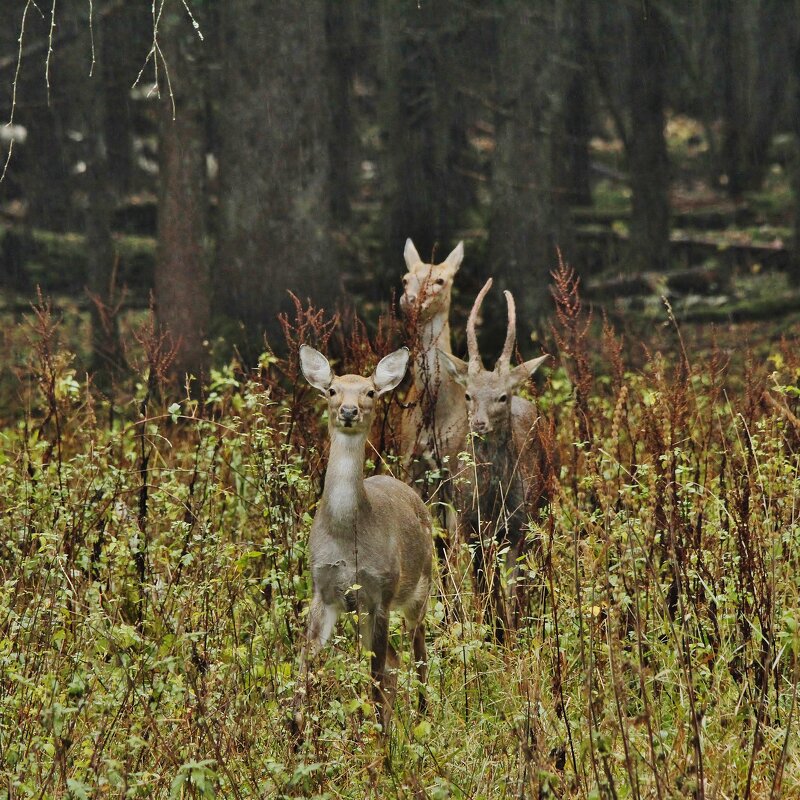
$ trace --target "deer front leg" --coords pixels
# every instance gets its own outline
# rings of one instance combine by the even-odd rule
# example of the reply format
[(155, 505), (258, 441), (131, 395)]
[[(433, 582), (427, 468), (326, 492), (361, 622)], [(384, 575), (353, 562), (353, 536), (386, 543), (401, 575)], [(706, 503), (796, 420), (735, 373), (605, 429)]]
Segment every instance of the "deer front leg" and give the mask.
[(486, 605), (490, 598), (490, 575), (489, 571), (492, 567), (493, 549), (485, 540), (477, 523), (469, 523), (463, 526), (464, 534), (464, 540), (468, 542), (470, 546), (476, 598), (482, 611), (486, 609)]
[(510, 603), (510, 621), (515, 629), (519, 628), (525, 615), (526, 609), (528, 605), (529, 585), (521, 562), (526, 551), (525, 530), (520, 529), (516, 538), (509, 548), (506, 558), (506, 573), (508, 577), (508, 595)]
[(441, 578), (441, 589), (438, 597), (443, 603), (446, 623), (457, 623), (462, 621), (464, 617), (461, 598), (461, 593), (455, 561), (458, 544), (464, 541), (461, 532), (458, 515), (454, 505), (454, 495), (451, 478), (440, 484), (439, 519), (443, 526), (441, 534), (434, 539)]
[(489, 614), (493, 628), (494, 639), (499, 644), (504, 644), (509, 623), (502, 581), (502, 570), (497, 561), (498, 544), (495, 538), (495, 532), (491, 526), (486, 526), (481, 530), (478, 524), (470, 525), (469, 533), (473, 554), (473, 565), (477, 600), (481, 605), (484, 612)]
[[(388, 640), (388, 615), (381, 607), (371, 613), (371, 625), (368, 620), (365, 626), (368, 630), (367, 636), (362, 635), (365, 647), (372, 651), (371, 666), (371, 674), (373, 682), (372, 694), (378, 720), (382, 724), (384, 734), (388, 734), (388, 727), (396, 686), (396, 668), (399, 662), (396, 652)], [(391, 669), (387, 672), (387, 660)]]
[(314, 594), (310, 605), (305, 640), (300, 657), (299, 679), (293, 702), (292, 728), (295, 735), (301, 735), (304, 725), (303, 705), (308, 693), (308, 669), (309, 661), (315, 658), (327, 642), (334, 628), (338, 615), (337, 611), (334, 607), (326, 605), (319, 594)]
[(501, 645), (505, 644), (507, 631), (509, 630), (510, 624), (505, 594), (502, 582), (501, 571), (498, 564), (493, 564), (491, 587), (490, 601), (491, 612), (493, 617), (495, 641)]

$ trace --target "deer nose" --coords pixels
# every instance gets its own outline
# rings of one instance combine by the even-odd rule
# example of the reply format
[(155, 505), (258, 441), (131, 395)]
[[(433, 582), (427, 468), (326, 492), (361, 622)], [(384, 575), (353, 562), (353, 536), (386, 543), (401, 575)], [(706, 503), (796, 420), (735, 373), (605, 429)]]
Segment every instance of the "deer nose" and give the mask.
[(489, 428), (488, 421), (481, 418), (473, 419), (472, 427), (475, 433), (482, 434), (486, 433)]
[(347, 421), (352, 421), (356, 419), (358, 415), (358, 410), (357, 406), (353, 405), (343, 405), (339, 411), (339, 415), (342, 420)]

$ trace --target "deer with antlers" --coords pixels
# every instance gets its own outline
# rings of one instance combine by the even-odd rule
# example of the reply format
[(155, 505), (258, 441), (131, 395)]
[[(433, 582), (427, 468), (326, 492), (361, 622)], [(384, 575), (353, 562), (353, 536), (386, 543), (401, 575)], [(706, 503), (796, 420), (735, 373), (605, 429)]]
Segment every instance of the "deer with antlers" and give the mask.
[(489, 598), (493, 611), (497, 638), (502, 641), (511, 623), (496, 554), (506, 548), (505, 569), (512, 583), (517, 584), (517, 610), (519, 606), (518, 563), (525, 547), (527, 522), (550, 497), (557, 470), (556, 453), (550, 443), (552, 431), (533, 403), (515, 394), (546, 359), (547, 354), (512, 367), (516, 333), (516, 316), (513, 295), (505, 290), (508, 313), (508, 326), (503, 350), (491, 372), (483, 367), (476, 334), (476, 322), (483, 301), (492, 284), (491, 277), (477, 296), (469, 316), (467, 327), (468, 361), (464, 361), (444, 351), (440, 352), (454, 381), (464, 387), (472, 442), (471, 463), (463, 465), (457, 491), (460, 535), (474, 546), (474, 574), (479, 595)]
[[(394, 677), (386, 668), (397, 666), (397, 656), (388, 638), (389, 610), (398, 609), (409, 624), (420, 689), (420, 708), (424, 708), (423, 688), (427, 673), (424, 620), (431, 583), (432, 555), (432, 526), (430, 514), (420, 497), (405, 483), (385, 474), (364, 478), (365, 447), (377, 398), (398, 386), (407, 370), (409, 351), (405, 347), (382, 358), (370, 378), (353, 375), (336, 376), (324, 355), (305, 344), (300, 349), (301, 370), (309, 383), (320, 391), (327, 402), (330, 450), (323, 491), (312, 525), (308, 547), (313, 589), (305, 645), (301, 658), (301, 674), (306, 677), (309, 656), (315, 656), (330, 637), (338, 617), (345, 611), (357, 612), (362, 645), (372, 653), (373, 694), (379, 720), (387, 731), (394, 688)], [(306, 690), (301, 686), (294, 703), (294, 727), (299, 732), (303, 727), (302, 701)]]

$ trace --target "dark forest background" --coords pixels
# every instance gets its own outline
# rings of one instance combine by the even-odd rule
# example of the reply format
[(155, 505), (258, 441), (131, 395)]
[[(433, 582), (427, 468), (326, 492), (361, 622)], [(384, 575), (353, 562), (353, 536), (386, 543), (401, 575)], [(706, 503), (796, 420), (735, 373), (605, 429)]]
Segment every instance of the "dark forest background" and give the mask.
[(589, 288), (611, 303), (663, 272), (668, 286), (706, 292), (735, 272), (776, 268), (790, 276), (776, 301), (793, 306), (800, 265), (796, 246), (800, 184), (800, 3), (787, 0), (636, 0), (597, 4), (588, 0), (347, 0), (288, 2), (71, 2), (52, 6), (16, 0), (0, 7), (0, 77), (6, 171), (0, 190), (0, 273), (7, 310), (26, 308), (36, 290), (73, 297), (91, 318), (93, 369), (112, 372), (123, 359), (116, 310), (153, 303), (159, 324), (180, 344), (174, 370), (201, 375), (214, 349), (237, 346), (246, 360), (282, 342), (277, 314), (291, 307), (290, 291), (328, 309), (352, 305), (370, 322), (387, 306), (401, 275), (403, 243), (410, 236), (425, 259), (441, 260), (461, 238), (467, 243), (455, 314), (462, 313), (487, 275), (514, 291), (525, 331), (540, 327), (551, 303), (548, 285), (559, 247)]

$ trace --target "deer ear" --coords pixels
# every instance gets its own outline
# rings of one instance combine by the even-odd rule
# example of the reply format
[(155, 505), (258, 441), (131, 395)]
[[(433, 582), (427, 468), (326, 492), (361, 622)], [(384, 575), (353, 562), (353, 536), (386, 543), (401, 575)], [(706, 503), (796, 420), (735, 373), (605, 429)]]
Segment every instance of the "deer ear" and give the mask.
[(437, 348), (439, 355), (443, 358), (445, 367), (456, 382), (463, 386), (466, 385), (468, 370), (468, 363), (460, 359), (449, 353)]
[(306, 345), (302, 345), (299, 352), (302, 372), (309, 384), (318, 389), (325, 391), (331, 384), (333, 380), (333, 372), (327, 359), (323, 354), (311, 347)]
[(421, 263), (421, 259), (411, 239), (407, 237), (404, 250), (404, 257), (406, 265), (410, 271), (416, 266)]
[(458, 244), (448, 256), (443, 263), (443, 266), (445, 266), (451, 274), (455, 274), (463, 261), (464, 253), (463, 241), (458, 243)]
[(545, 355), (535, 358), (515, 367), (510, 371), (512, 391), (522, 385), (533, 376), (536, 371), (543, 362), (550, 357), (548, 353)]
[(379, 362), (373, 375), (372, 379), (379, 396), (395, 388), (400, 384), (406, 372), (409, 358), (409, 351), (407, 347), (403, 347), (386, 356)]

